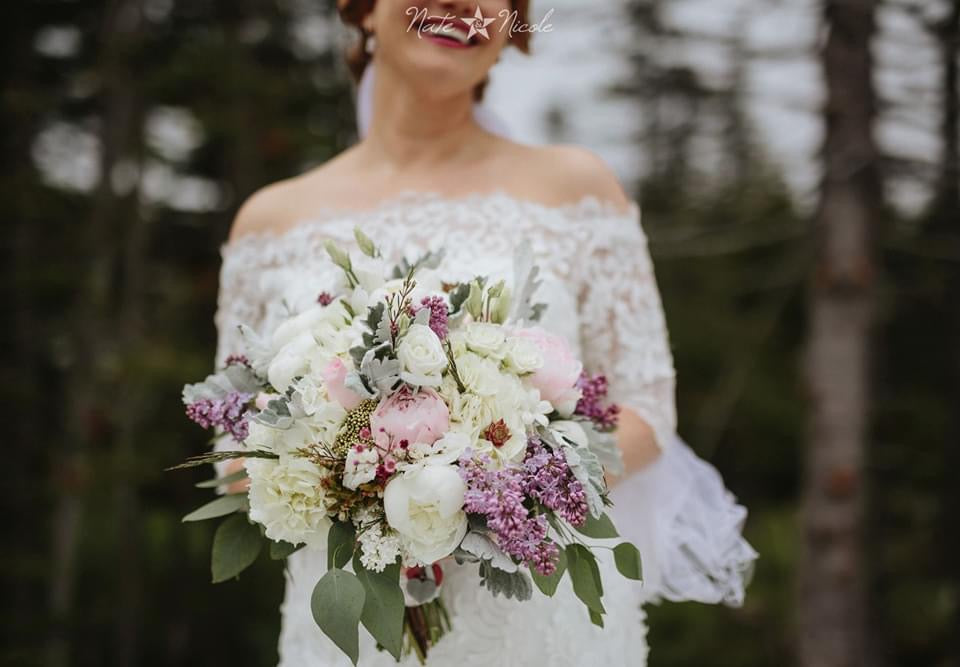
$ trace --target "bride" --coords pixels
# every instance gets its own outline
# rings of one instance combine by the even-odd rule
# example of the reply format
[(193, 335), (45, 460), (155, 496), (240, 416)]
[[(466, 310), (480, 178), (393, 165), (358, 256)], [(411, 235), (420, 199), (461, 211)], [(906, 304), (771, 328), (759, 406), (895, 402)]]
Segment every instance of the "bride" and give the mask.
[[(350, 247), (353, 227), (360, 226), (391, 258), (416, 257), (429, 249), (446, 248), (448, 265), (468, 275), (507, 273), (513, 246), (527, 239), (545, 276), (538, 299), (550, 303), (542, 325), (566, 336), (578, 348), (588, 370), (607, 374), (612, 398), (622, 406), (618, 441), (628, 470), (623, 479), (611, 480), (614, 522), (641, 550), (645, 581), (640, 585), (618, 576), (604, 563), (606, 628), (594, 627), (566, 581), (552, 600), (540, 595), (524, 603), (493, 597), (478, 586), (475, 568), (447, 566), (443, 594), (455, 628), (431, 649), (429, 665), (644, 665), (647, 654), (642, 603), (663, 599), (740, 604), (754, 553), (739, 534), (746, 513), (725, 489), (715, 469), (698, 459), (675, 434), (674, 371), (663, 313), (636, 205), (629, 201), (611, 170), (592, 153), (570, 146), (534, 147), (508, 141), (477, 109), (489, 71), (508, 44), (526, 51), (530, 34), (508, 29), (527, 22), (527, 0), (347, 0), (339, 2), (342, 17), (361, 31), (361, 43), (351, 63), (362, 80), (359, 106), (362, 141), (325, 165), (258, 191), (241, 208), (224, 251), (217, 322), (219, 333), (218, 364), (243, 347), (236, 325), (242, 322), (269, 330), (283, 315), (274, 304), (297, 306), (317, 297), (310, 287), (325, 260), (324, 241), (330, 238)], [(289, 557), (279, 652), (282, 666), (346, 665), (350, 662), (317, 628), (310, 613), (310, 593), (325, 569), (326, 553), (304, 549)], [(365, 632), (361, 639), (362, 666), (396, 664)]]

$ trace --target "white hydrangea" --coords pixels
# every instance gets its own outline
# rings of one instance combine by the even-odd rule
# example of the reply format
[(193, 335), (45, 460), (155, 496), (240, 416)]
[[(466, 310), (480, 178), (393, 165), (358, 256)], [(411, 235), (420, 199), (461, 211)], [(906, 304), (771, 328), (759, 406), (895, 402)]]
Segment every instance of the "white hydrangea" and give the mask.
[(327, 535), (331, 522), (327, 514), (325, 499), (321, 484), (325, 472), (309, 460), (295, 456), (281, 455), (280, 459), (247, 459), (245, 464), (250, 480), (249, 498), (251, 519), (264, 526), (267, 538), (277, 541), (285, 541), (295, 545), (304, 544), (313, 547), (322, 547), (326, 545)]

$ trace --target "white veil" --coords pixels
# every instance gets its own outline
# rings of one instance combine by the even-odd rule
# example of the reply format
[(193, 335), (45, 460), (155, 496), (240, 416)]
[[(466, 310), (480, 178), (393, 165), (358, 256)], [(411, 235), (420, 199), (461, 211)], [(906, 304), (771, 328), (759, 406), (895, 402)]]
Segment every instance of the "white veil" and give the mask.
[[(706, 603), (722, 603), (734, 606), (742, 604), (757, 554), (741, 535), (747, 512), (726, 488), (718, 471), (698, 456), (674, 433), (673, 442), (663, 443), (662, 454), (654, 463), (618, 483), (610, 492), (614, 505), (610, 512), (623, 537), (633, 542), (640, 550), (643, 564), (645, 600), (696, 601)], [(372, 118), (375, 69), (371, 63), (366, 69), (357, 91), (357, 124), (360, 137), (366, 136)], [(494, 134), (511, 137), (506, 125), (497, 114), (484, 104), (474, 104), (474, 115), (480, 125)]]

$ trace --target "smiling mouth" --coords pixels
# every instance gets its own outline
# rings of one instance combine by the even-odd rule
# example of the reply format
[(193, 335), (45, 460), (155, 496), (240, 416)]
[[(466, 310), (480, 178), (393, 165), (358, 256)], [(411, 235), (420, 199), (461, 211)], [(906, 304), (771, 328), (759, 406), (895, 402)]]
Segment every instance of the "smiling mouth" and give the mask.
[(470, 38), (468, 28), (464, 22), (458, 19), (446, 20), (440, 17), (428, 17), (423, 22), (420, 30), (421, 36), (434, 42), (442, 45), (457, 48), (469, 48), (479, 44), (479, 35), (475, 34)]

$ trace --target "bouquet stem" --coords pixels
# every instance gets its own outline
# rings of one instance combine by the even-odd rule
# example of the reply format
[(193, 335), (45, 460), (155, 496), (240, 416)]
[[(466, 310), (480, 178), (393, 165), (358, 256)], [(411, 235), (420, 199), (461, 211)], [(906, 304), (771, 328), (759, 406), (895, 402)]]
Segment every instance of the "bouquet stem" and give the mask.
[(438, 599), (418, 606), (406, 607), (405, 620), (405, 629), (409, 648), (416, 653), (421, 664), (425, 664), (430, 648), (451, 629), (450, 619), (442, 600)]

